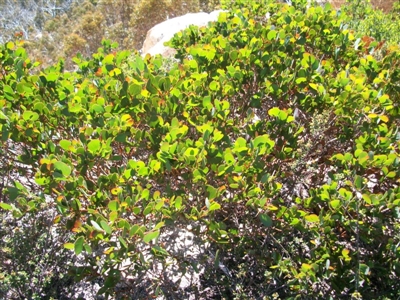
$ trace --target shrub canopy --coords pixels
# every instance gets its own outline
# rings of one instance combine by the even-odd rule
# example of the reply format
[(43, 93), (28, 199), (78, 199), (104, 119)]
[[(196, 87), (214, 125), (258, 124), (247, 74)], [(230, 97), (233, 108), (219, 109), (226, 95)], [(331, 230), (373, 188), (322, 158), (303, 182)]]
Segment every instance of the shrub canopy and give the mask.
[[(91, 58), (75, 57), (77, 72), (63, 72), (63, 61), (38, 73), (19, 43), (9, 42), (0, 48), (0, 90), (1, 174), (5, 179), (0, 207), (18, 217), (29, 211), (39, 212), (44, 203), (49, 202), (59, 211), (53, 224), (73, 233), (71, 241), (63, 245), (85, 260), (85, 264), (73, 267), (72, 272), (76, 279), (105, 278), (101, 293), (112, 294), (115, 286), (128, 275), (139, 275), (158, 263), (172, 262), (182, 270), (205, 268), (204, 276), (212, 287), (218, 286), (226, 297), (253, 297), (274, 296), (289, 299), (338, 297), (391, 298), (399, 296), (400, 254), (399, 122), (400, 54), (397, 45), (381, 49), (379, 43), (361, 36), (346, 27), (346, 16), (335, 11), (328, 5), (307, 7), (305, 1), (293, 1), (293, 6), (267, 1), (237, 1), (229, 4), (229, 11), (220, 14), (218, 21), (202, 28), (191, 27), (175, 36), (169, 44), (177, 50), (176, 62), (159, 57), (142, 56), (128, 51), (114, 52), (116, 45), (107, 41)], [(186, 228), (190, 225), (193, 232), (209, 251), (202, 260), (189, 262), (168, 252), (162, 240), (174, 228)], [(230, 272), (218, 273), (222, 263)], [(162, 287), (163, 279), (155, 282)]]

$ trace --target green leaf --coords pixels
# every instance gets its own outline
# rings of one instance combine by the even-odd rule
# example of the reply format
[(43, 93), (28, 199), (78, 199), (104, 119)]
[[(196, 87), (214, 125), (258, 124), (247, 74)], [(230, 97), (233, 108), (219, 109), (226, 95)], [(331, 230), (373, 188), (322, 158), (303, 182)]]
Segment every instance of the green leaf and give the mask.
[(69, 250), (73, 250), (75, 246), (74, 243), (66, 243), (62, 246), (65, 246), (63, 247)]
[(211, 185), (207, 185), (207, 189), (206, 187), (208, 199), (211, 200), (215, 199), (217, 196), (217, 194), (218, 190), (212, 186)]
[(0, 207), (5, 210), (12, 210), (12, 206), (6, 203), (0, 202)]
[(156, 225), (153, 229), (153, 230), (157, 230), (161, 228), (165, 225), (165, 222), (162, 221), (157, 224)]
[(82, 252), (83, 248), (84, 241), (84, 237), (81, 236), (75, 241), (74, 246), (74, 250), (76, 255), (78, 255)]
[(130, 94), (132, 94), (132, 96), (135, 96), (140, 94), (142, 90), (142, 85), (133, 83), (134, 84), (130, 84), (128, 89)]
[(154, 203), (152, 202), (150, 202), (145, 208), (143, 211), (143, 215), (146, 216), (151, 213), (153, 212), (154, 208)]
[(189, 67), (192, 69), (197, 70), (198, 68), (198, 64), (196, 60), (190, 60), (188, 63)]
[(6, 189), (9, 196), (10, 201), (11, 200), (15, 200), (20, 194), (20, 189), (13, 187), (7, 187), (7, 189)]
[(154, 95), (158, 94), (158, 89), (154, 86), (150, 80), (149, 80), (146, 85), (146, 87), (147, 91)]
[(241, 148), (239, 147), (247, 147), (247, 143), (245, 139), (241, 137), (239, 137), (235, 142), (235, 148), (237, 147)]
[(148, 233), (144, 235), (143, 240), (145, 243), (149, 243), (151, 240), (156, 239), (159, 235), (159, 231), (157, 230), (158, 231), (153, 231)]
[(273, 117), (277, 117), (279, 115), (280, 109), (278, 107), (274, 107), (268, 110), (268, 114)]
[(140, 229), (138, 225), (136, 224), (132, 226), (130, 230), (129, 235), (132, 236), (136, 234), (139, 230)]
[(126, 241), (120, 236), (118, 238), (122, 246), (127, 249), (128, 247), (128, 245)]
[(353, 155), (350, 153), (345, 153), (344, 157), (345, 161), (349, 162), (353, 160)]
[(93, 220), (90, 221), (92, 225), (96, 230), (100, 232), (104, 232), (104, 231), (100, 226), (98, 223)]
[(392, 171), (388, 173), (387, 172), (386, 177), (391, 178), (397, 177), (395, 176), (397, 175), (396, 172)]
[(314, 83), (309, 83), (309, 86), (313, 89), (317, 91), (318, 91), (318, 89), (319, 85)]
[(267, 39), (270, 40), (270, 41), (275, 39), (277, 35), (277, 32), (274, 30), (270, 30), (272, 31), (269, 31), (267, 35)]
[(70, 167), (66, 164), (64, 162), (58, 161), (54, 163), (54, 168), (59, 171), (61, 172), (64, 177), (68, 177), (71, 173), (71, 167)]
[(168, 256), (169, 254), (165, 249), (159, 246), (153, 246), (151, 250), (154, 255), (159, 256)]
[(99, 139), (94, 139), (89, 142), (87, 146), (88, 146), (88, 150), (93, 154), (97, 154), (99, 151), (101, 147), (101, 143)]
[(214, 268), (217, 269), (218, 269), (218, 268), (220, 265), (220, 253), (219, 248), (216, 252), (214, 260)]
[(109, 72), (109, 75), (112, 76), (117, 76), (121, 74), (122, 72), (119, 68), (115, 68)]
[(202, 103), (204, 107), (208, 109), (212, 109), (211, 97), (210, 96), (207, 96), (203, 97)]
[(363, 177), (358, 175), (355, 175), (354, 181), (355, 185), (356, 188), (360, 190), (362, 189), (363, 185)]
[(118, 212), (116, 211), (112, 211), (109, 215), (109, 220), (110, 222), (114, 222), (118, 217)]
[(209, 211), (219, 210), (221, 207), (221, 205), (219, 203), (215, 202), (211, 202), (209, 208), (208, 207)]
[(48, 82), (52, 82), (57, 80), (59, 78), (59, 74), (55, 73), (50, 73), (46, 75), (46, 79)]
[(344, 257), (348, 257), (350, 252), (350, 250), (348, 249), (344, 249), (342, 250), (342, 254)]
[(228, 148), (225, 152), (224, 155), (224, 159), (226, 163), (231, 164), (235, 163), (235, 159), (231, 152), (232, 151)]
[(300, 84), (300, 83), (308, 81), (306, 80), (308, 79), (304, 77), (300, 77), (298, 78), (297, 78), (295, 82), (297, 83), (295, 84)]
[(6, 45), (7, 49), (12, 50), (14, 50), (15, 44), (11, 41), (9, 42), (7, 42)]
[(371, 204), (372, 202), (368, 194), (363, 194), (362, 197), (367, 204)]
[(199, 151), (199, 149), (195, 148), (193, 148), (189, 147), (189, 149), (188, 147), (184, 153), (184, 156), (189, 157), (196, 157), (198, 155)]
[(272, 224), (272, 219), (268, 216), (270, 215), (264, 214), (260, 214), (259, 216), (260, 220), (264, 226), (269, 227), (271, 227), (273, 223)]
[(9, 120), (8, 116), (5, 115), (2, 111), (1, 109), (0, 112), (0, 119)]
[(312, 223), (319, 222), (319, 217), (315, 214), (311, 214), (306, 216), (305, 215), (305, 220)]
[(7, 85), (3, 85), (3, 91), (6, 98), (7, 99), (11, 101), (15, 100), (14, 99), (14, 92), (12, 88), (11, 87)]
[(174, 204), (175, 208), (179, 210), (182, 206), (182, 198), (181, 196), (177, 196), (174, 202)]
[(25, 111), (23, 114), (23, 119), (27, 121), (34, 121), (38, 120), (39, 116), (36, 112), (29, 111)]
[(164, 202), (165, 204), (164, 200), (160, 199), (161, 200), (157, 200), (156, 204), (154, 208), (156, 209), (154, 210), (159, 210), (164, 207)]
[(303, 262), (301, 268), (303, 272), (307, 272), (312, 269), (312, 265), (304, 263)]
[(360, 272), (365, 275), (369, 275), (370, 271), (370, 269), (368, 265), (364, 264), (360, 264), (359, 267)]
[(100, 224), (101, 226), (107, 234), (111, 234), (112, 232), (112, 230), (110, 226), (103, 220), (99, 222), (101, 223)]
[(103, 62), (103, 64), (113, 64), (114, 58), (114, 54), (108, 54), (108, 55), (104, 57)]
[(71, 141), (65, 140), (61, 140), (59, 143), (60, 147), (63, 149), (68, 151), (70, 146), (72, 145)]
[(343, 161), (344, 159), (344, 155), (340, 153), (338, 154), (336, 154), (332, 156), (332, 159), (337, 159), (335, 160)]
[(212, 81), (209, 86), (210, 90), (213, 91), (218, 91), (220, 88), (220, 84), (216, 81)]
[(261, 145), (267, 145), (271, 148), (273, 147), (275, 143), (270, 139), (268, 135), (264, 134), (266, 135), (262, 135), (255, 138), (253, 142), (254, 148), (256, 148), (260, 146)]
[(108, 208), (112, 211), (117, 211), (119, 208), (119, 201), (115, 200), (114, 201), (110, 201), (108, 205)]
[(221, 12), (220, 14), (219, 12), (218, 21), (220, 23), (226, 23), (227, 21), (227, 14), (228, 16), (227, 12)]
[(297, 218), (295, 218), (291, 221), (290, 225), (293, 226), (294, 226), (300, 223), (300, 220)]
[(213, 134), (213, 141), (216, 142), (220, 141), (224, 136), (224, 134), (220, 131), (218, 129), (214, 129)]
[(331, 208), (337, 209), (339, 206), (340, 208), (341, 202), (340, 200), (333, 200), (329, 202), (331, 203), (329, 204), (333, 207)]
[(84, 248), (85, 250), (88, 254), (92, 254), (92, 249), (89, 244), (84, 244)]
[(277, 107), (272, 107), (268, 112), (268, 113), (270, 116), (279, 118), (282, 121), (284, 121), (288, 119), (288, 113), (286, 111), (282, 110), (281, 110)]

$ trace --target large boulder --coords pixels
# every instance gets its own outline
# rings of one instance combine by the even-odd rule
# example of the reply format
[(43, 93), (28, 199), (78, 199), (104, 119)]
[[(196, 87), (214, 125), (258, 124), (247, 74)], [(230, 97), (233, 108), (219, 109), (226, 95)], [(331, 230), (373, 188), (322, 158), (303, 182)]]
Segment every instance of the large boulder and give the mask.
[(189, 13), (185, 15), (170, 19), (158, 24), (149, 30), (146, 36), (142, 49), (142, 54), (145, 55), (148, 53), (152, 55), (160, 54), (164, 56), (170, 56), (174, 54), (174, 50), (168, 47), (164, 46), (164, 43), (170, 40), (174, 35), (176, 33), (183, 30), (191, 25), (202, 26), (206, 26), (210, 22), (218, 20), (219, 13), (223, 10), (217, 10), (210, 13), (201, 12), (197, 13)]

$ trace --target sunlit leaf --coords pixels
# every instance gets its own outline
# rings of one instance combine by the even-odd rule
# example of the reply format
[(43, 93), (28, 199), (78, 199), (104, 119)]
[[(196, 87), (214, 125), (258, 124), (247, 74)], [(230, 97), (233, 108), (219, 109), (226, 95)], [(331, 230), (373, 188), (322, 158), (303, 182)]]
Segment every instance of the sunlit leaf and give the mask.
[(23, 115), (24, 120), (31, 121), (31, 122), (34, 121), (38, 120), (39, 116), (36, 112), (29, 111), (25, 111)]
[(101, 228), (108, 234), (111, 234), (112, 233), (112, 229), (111, 228), (107, 223), (108, 222), (106, 222), (102, 220), (103, 221), (100, 221)]
[(65, 162), (58, 161), (54, 163), (54, 168), (62, 173), (62, 175), (66, 177), (70, 175), (71, 173), (71, 167), (64, 163)]
[(64, 245), (64, 249), (65, 248), (69, 250), (73, 250), (75, 246), (74, 243), (65, 243)]
[(12, 210), (12, 206), (6, 203), (0, 202), (0, 207), (5, 210)]
[(305, 218), (305, 220), (312, 223), (319, 222), (319, 218), (318, 216), (314, 214), (309, 214), (311, 215), (306, 215)]
[(118, 238), (121, 244), (124, 248), (128, 248), (128, 245), (126, 241), (125, 242), (125, 238), (124, 240), (120, 235)]
[(104, 231), (100, 226), (98, 223), (93, 220), (90, 221), (92, 225), (97, 231), (104, 232)]
[(208, 209), (209, 209), (209, 211), (219, 210), (221, 207), (221, 205), (219, 203), (215, 202), (211, 202)]
[(82, 252), (83, 248), (84, 241), (84, 237), (80, 236), (81, 237), (78, 237), (74, 244), (74, 250), (76, 255), (78, 255)]
[(334, 200), (330, 201), (330, 206), (331, 204), (332, 208), (336, 209), (340, 207), (341, 203), (341, 201), (339, 200)]
[(159, 231), (157, 230), (158, 231), (153, 231), (148, 233), (144, 235), (143, 240), (145, 243), (149, 243), (151, 240), (156, 239), (159, 235)]
[(94, 139), (89, 142), (87, 146), (89, 151), (93, 154), (97, 154), (101, 147), (101, 143), (100, 140), (96, 139)]
[(108, 205), (108, 208), (112, 211), (117, 211), (119, 207), (119, 201), (115, 200), (116, 201), (110, 201)]

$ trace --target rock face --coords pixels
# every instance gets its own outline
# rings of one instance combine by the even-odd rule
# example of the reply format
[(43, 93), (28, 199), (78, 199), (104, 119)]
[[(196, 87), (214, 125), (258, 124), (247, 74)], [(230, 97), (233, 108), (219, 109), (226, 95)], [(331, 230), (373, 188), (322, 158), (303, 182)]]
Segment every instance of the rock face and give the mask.
[(174, 54), (174, 50), (168, 47), (164, 46), (164, 43), (170, 40), (174, 35), (176, 33), (183, 30), (191, 25), (202, 26), (206, 26), (209, 22), (216, 21), (220, 12), (223, 10), (217, 10), (210, 13), (206, 13), (202, 12), (198, 13), (190, 13), (182, 16), (167, 20), (155, 26), (148, 31), (146, 38), (144, 42), (142, 50), (142, 54), (145, 55), (148, 53), (152, 55), (160, 54), (164, 56), (170, 56)]

